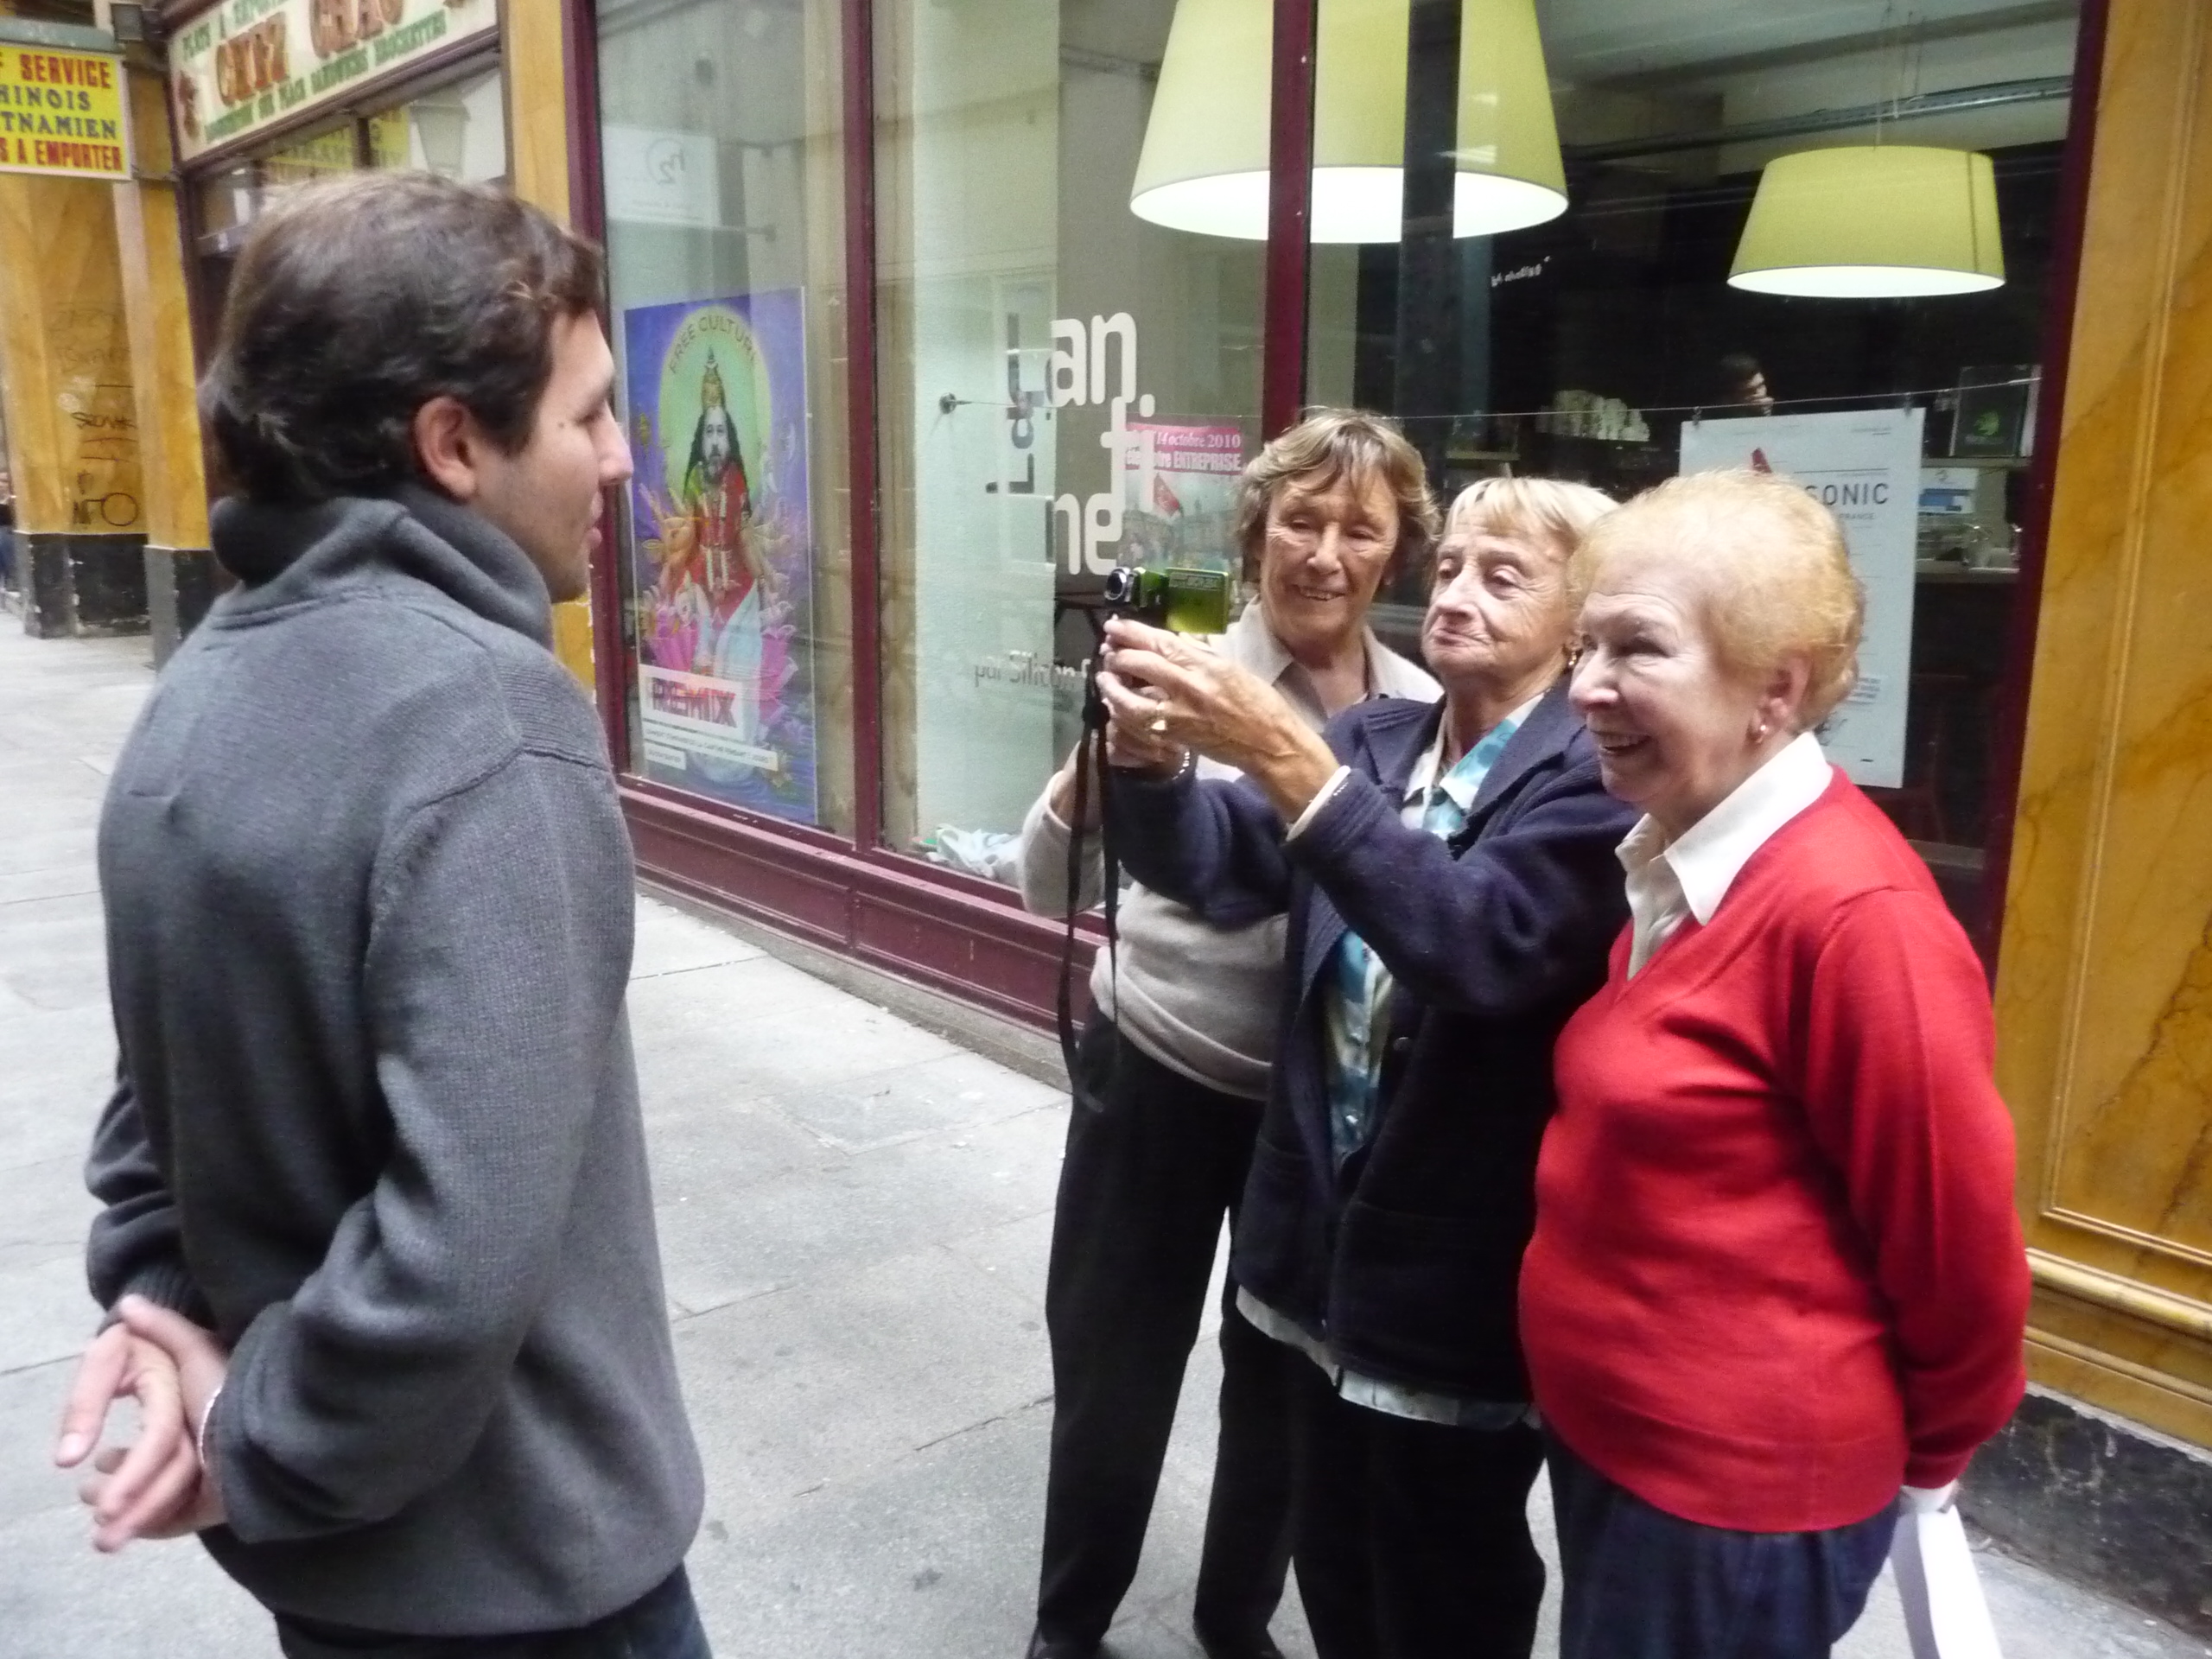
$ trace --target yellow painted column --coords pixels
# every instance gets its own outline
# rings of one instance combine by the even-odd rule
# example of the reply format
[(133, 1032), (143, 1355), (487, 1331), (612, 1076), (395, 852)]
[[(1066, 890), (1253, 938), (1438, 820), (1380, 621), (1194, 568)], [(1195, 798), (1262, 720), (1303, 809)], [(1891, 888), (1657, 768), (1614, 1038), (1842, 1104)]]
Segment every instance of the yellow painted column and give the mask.
[(10, 471), (16, 493), (15, 553), (26, 629), (36, 635), (134, 632), (145, 627), (143, 489), (130, 353), (124, 321), (114, 218), (106, 182), (0, 173), (0, 393), (4, 393)]
[[(516, 195), (537, 206), (563, 225), (570, 222), (569, 124), (579, 117), (568, 108), (568, 79), (563, 7), (550, 3), (509, 6), (505, 24), (504, 56), (511, 124), (512, 181)], [(561, 659), (588, 690), (595, 690), (591, 612), (588, 597), (554, 607), (555, 648)], [(607, 557), (614, 557), (610, 533)]]
[[(183, 242), (163, 75), (151, 54), (133, 54), (127, 70), (136, 178), (108, 187), (120, 263), (121, 297), (131, 362), (146, 519), (145, 571), (149, 621), (156, 662), (163, 662), (205, 613), (217, 589), (218, 574), (210, 547), (207, 491), (195, 396), (195, 366)], [(108, 0), (99, 0), (100, 21), (106, 22)]]
[(2212, 636), (2206, 633), (2204, 525), (2212, 512), (2212, 468), (2202, 412), (2212, 403), (2212, 31), (2206, 8), (2163, 0), (2113, 0), (2110, 11), (1997, 989), (2000, 1084), (2019, 1123), (2021, 1205), (2037, 1287), (2028, 1348), (2032, 1375), (2055, 1389), (2212, 1448), (2212, 862), (2204, 856), (2205, 802), (2212, 793)]

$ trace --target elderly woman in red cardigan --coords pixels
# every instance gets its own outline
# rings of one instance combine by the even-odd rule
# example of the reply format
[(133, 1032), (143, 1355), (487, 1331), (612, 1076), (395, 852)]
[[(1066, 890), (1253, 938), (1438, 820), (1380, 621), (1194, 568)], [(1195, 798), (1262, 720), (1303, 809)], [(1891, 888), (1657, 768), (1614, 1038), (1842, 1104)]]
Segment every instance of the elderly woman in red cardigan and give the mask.
[(1546, 1424), (1564, 1574), (1561, 1659), (1813, 1659), (1851, 1627), (1885, 1557), (1899, 1503), (1945, 1503), (1974, 1448), (2004, 1423), (2019, 1399), (2028, 1275), (2014, 1208), (2012, 1128), (1992, 1082), (1993, 1024), (1981, 968), (1920, 861), (1883, 815), (1823, 756), (1814, 732), (1853, 689), (1864, 606), (1834, 517), (1783, 479), (1740, 471), (1670, 480), (1597, 524), (1575, 557), (1579, 656), (1570, 694), (1597, 744), (1605, 789), (1644, 814), (1619, 849), (1632, 912), (1602, 989), (1565, 1027), (1555, 1051), (1558, 1106), (1540, 1153), (1536, 1228), (1522, 1270), (1521, 1321), (1535, 1401)]

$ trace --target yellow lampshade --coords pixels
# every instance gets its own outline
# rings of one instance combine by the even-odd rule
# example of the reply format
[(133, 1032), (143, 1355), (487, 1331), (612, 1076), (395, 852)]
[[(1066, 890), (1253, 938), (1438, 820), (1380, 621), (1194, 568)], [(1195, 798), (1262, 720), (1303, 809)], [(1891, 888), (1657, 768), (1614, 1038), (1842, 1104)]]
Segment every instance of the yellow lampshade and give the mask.
[(1983, 291), (2002, 286), (2005, 277), (1993, 164), (1986, 155), (1949, 149), (1884, 145), (1822, 149), (1782, 156), (1765, 166), (1728, 280), (1736, 288), (1771, 294), (1845, 298), (1953, 295)]
[[(1172, 229), (1261, 240), (1267, 233), (1273, 15), (1268, 0), (1178, 0), (1130, 200), (1133, 213)], [(1310, 238), (1322, 243), (1396, 242), (1401, 237), (1409, 0), (1319, 0)], [(1545, 221), (1566, 209), (1565, 176), (1532, 0), (1462, 0), (1453, 224), (1454, 236), (1490, 235)]]

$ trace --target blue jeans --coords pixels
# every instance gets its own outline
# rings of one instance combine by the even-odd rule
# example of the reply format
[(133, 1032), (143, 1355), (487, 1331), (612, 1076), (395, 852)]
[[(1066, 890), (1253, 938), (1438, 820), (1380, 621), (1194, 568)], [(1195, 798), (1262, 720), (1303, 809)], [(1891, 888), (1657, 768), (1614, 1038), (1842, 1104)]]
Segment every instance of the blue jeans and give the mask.
[(1554, 1435), (1546, 1437), (1563, 1576), (1560, 1659), (1827, 1659), (1832, 1645), (1856, 1623), (1888, 1553), (1896, 1517), (1894, 1503), (1859, 1522), (1823, 1531), (1763, 1534), (1703, 1526), (1659, 1510), (1593, 1470)]
[(636, 1602), (586, 1626), (564, 1630), (497, 1637), (422, 1637), (366, 1631), (282, 1614), (276, 1616), (280, 1645), (287, 1659), (713, 1659), (685, 1572), (680, 1566), (665, 1581)]

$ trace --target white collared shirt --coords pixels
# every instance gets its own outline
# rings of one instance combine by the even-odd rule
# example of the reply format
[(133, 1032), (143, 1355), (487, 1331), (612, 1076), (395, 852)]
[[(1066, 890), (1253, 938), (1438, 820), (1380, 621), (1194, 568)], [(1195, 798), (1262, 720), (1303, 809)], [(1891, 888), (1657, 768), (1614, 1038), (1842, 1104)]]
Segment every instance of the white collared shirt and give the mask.
[(1834, 775), (1815, 735), (1800, 733), (1670, 845), (1663, 828), (1649, 815), (1639, 820), (1616, 851), (1624, 870), (1632, 927), (1628, 976), (1637, 974), (1688, 915), (1707, 925), (1745, 864), (1777, 830), (1821, 798)]
[[(1263, 603), (1255, 599), (1247, 603), (1214, 646), (1225, 656), (1266, 680), (1319, 729), (1329, 717), (1310, 677), (1268, 626)], [(1370, 628), (1362, 630), (1367, 695), (1431, 701), (1440, 695), (1441, 687), (1422, 667), (1384, 646)]]

